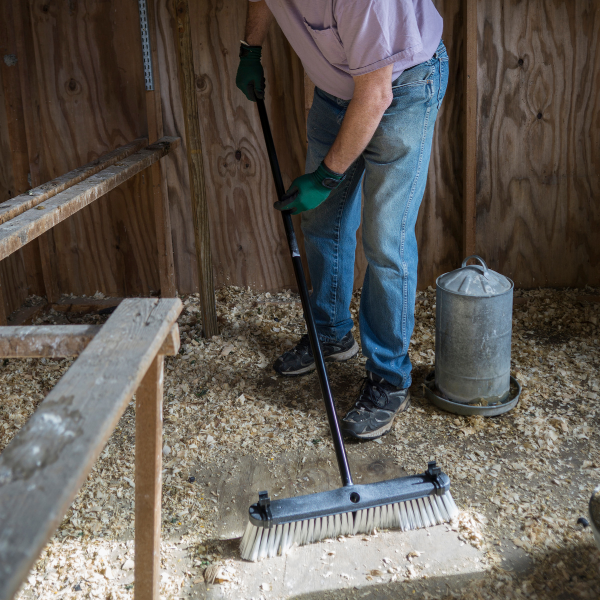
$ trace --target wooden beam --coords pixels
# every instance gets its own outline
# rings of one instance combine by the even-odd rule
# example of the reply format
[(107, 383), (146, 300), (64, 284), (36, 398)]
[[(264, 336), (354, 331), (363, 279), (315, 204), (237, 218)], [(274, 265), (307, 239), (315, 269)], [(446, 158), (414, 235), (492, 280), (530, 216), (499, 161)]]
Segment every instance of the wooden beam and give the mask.
[(464, 46), (464, 100), (465, 120), (464, 143), (464, 177), (463, 200), (463, 255), (468, 256), (476, 253), (476, 194), (477, 172), (477, 0), (463, 0)]
[(186, 147), (189, 173), (191, 204), (193, 216), (199, 288), (204, 336), (209, 338), (218, 334), (210, 241), (210, 235), (200, 128), (197, 100), (196, 79), (193, 62), (193, 53), (188, 0), (173, 0), (175, 20), (175, 36), (179, 66), (179, 76), (185, 124)]
[[(0, 328), (0, 358), (66, 358), (80, 355), (103, 327), (99, 325), (46, 325), (42, 326), (10, 326)], [(175, 356), (178, 352), (180, 345), (179, 330), (176, 323), (168, 333), (157, 355)]]
[(98, 325), (46, 325), (42, 326), (13, 326), (0, 328), (0, 358), (58, 358), (79, 356), (103, 327)]
[(94, 201), (155, 162), (164, 156), (179, 144), (179, 138), (165, 137), (158, 142), (134, 154), (62, 192), (45, 202), (25, 212), (0, 226), (0, 260), (11, 254), (29, 242)]
[(95, 312), (117, 307), (122, 302), (123, 298), (117, 297), (101, 298), (87, 297), (85, 298), (65, 298), (51, 305), (52, 309), (58, 312), (73, 313), (86, 313)]
[[(160, 161), (152, 166), (150, 171), (152, 182), (156, 236), (158, 255), (159, 278), (162, 297), (176, 297), (176, 285), (170, 212), (167, 178), (167, 166), (164, 161)], [(146, 92), (146, 103), (148, 130), (150, 144), (163, 137), (163, 128), (162, 105), (160, 93), (160, 77), (157, 45), (155, 0), (147, 0), (147, 16), (152, 58), (154, 85), (154, 90)]]
[(14, 596), (45, 545), (60, 523), (136, 390), (153, 363), (165, 339), (174, 325), (182, 307), (180, 299), (126, 299), (94, 339), (46, 397), (31, 417), (0, 455), (0, 599), (7, 600)]
[(135, 539), (134, 600), (160, 600), (160, 547), (161, 513), (162, 461), (162, 420), (164, 357), (157, 356), (148, 370), (136, 393), (135, 473)]
[(47, 303), (42, 301), (41, 303), (31, 306), (22, 306), (18, 309), (14, 311), (7, 317), (7, 321), (12, 326), (18, 326), (31, 324), (35, 318), (49, 306)]
[(145, 138), (139, 138), (128, 144), (112, 151), (87, 164), (28, 191), (27, 193), (16, 196), (0, 204), (0, 224), (4, 223), (69, 188), (146, 147), (149, 141)]

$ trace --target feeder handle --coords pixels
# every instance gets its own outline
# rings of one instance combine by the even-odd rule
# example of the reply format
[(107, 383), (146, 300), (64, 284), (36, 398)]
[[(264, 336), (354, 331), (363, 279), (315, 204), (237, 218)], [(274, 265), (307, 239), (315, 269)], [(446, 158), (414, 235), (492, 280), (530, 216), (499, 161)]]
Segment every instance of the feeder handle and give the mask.
[(483, 272), (483, 276), (487, 278), (488, 268), (484, 260), (479, 256), (474, 254), (469, 256), (463, 260), (462, 265), (463, 268), (467, 266), (467, 262), (471, 259), (474, 259), (480, 262)]

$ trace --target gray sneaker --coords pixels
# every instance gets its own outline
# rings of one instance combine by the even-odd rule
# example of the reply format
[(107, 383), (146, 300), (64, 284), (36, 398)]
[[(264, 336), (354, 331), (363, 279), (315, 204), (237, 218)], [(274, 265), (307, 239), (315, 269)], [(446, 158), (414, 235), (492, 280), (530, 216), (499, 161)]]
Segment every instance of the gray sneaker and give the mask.
[[(305, 334), (295, 346), (277, 359), (273, 365), (274, 370), (279, 374), (285, 376), (296, 376), (305, 374), (315, 369), (315, 364), (307, 333)], [(321, 348), (326, 361), (345, 361), (351, 358), (357, 354), (359, 349), (358, 345), (350, 331), (341, 340), (334, 342), (325, 341), (321, 340)]]
[(358, 399), (354, 406), (341, 421), (341, 430), (344, 435), (365, 440), (377, 439), (390, 431), (396, 414), (406, 410), (410, 405), (410, 390), (396, 387), (369, 371)]

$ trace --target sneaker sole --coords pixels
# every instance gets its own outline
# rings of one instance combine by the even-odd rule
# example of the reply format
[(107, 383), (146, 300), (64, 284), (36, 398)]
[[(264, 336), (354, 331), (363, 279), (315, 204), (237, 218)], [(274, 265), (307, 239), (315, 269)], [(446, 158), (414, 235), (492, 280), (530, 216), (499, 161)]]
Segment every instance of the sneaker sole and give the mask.
[[(325, 362), (344, 362), (355, 356), (359, 352), (359, 347), (355, 339), (352, 347), (346, 351), (335, 353), (324, 358)], [(276, 371), (279, 375), (292, 377), (306, 374), (316, 369), (315, 363), (314, 362), (299, 370), (282, 372)]]
[(365, 441), (369, 441), (377, 439), (387, 434), (391, 429), (395, 418), (399, 413), (404, 412), (410, 407), (411, 401), (410, 391), (405, 401), (400, 406), (390, 421), (378, 429), (360, 434), (355, 433), (350, 430), (346, 430), (342, 429), (342, 433), (346, 436)]

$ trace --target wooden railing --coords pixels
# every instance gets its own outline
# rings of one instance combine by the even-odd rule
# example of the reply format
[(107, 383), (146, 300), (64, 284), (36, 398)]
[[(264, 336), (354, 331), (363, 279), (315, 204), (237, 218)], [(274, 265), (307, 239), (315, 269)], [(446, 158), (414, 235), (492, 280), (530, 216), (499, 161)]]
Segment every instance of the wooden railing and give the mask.
[(60, 523), (134, 394), (136, 398), (135, 498), (135, 578), (134, 597), (139, 600), (159, 600), (163, 369), (164, 355), (175, 355), (180, 347), (176, 320), (183, 307), (179, 299), (125, 299), (103, 326), (54, 326), (0, 327), (0, 358), (63, 357), (80, 355), (15, 437), (0, 455), (0, 600), (12, 599), (46, 544)]

